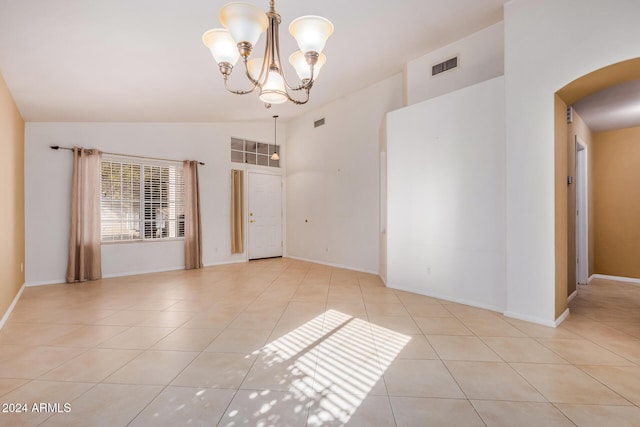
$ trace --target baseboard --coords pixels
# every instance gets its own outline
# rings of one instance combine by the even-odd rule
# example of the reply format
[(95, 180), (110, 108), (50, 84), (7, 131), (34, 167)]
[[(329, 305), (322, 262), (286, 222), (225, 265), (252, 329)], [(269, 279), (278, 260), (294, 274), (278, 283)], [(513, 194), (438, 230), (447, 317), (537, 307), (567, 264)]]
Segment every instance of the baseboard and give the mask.
[(313, 263), (323, 265), (355, 271), (365, 273), (376, 275), (379, 275), (379, 273), (375, 271), (367, 270), (339, 264), (331, 263), (326, 262), (322, 261), (287, 255), (286, 254), (286, 258), (294, 259), (295, 260)]
[(574, 292), (568, 296), (567, 301), (569, 303), (578, 295), (577, 290), (574, 290)]
[(509, 311), (504, 311), (504, 316), (516, 319), (549, 327), (553, 327), (553, 328), (557, 327), (556, 321), (551, 321), (547, 320), (534, 316), (527, 315), (520, 313)]
[(1, 330), (9, 318), (11, 314), (22, 294), (24, 290), (25, 286), (25, 284), (23, 284), (17, 293), (12, 302), (5, 313), (0, 321), (0, 330)]
[(65, 279), (64, 278), (62, 279), (45, 281), (31, 282), (25, 283), (24, 287), (32, 287), (50, 285), (64, 284), (65, 283)]
[(103, 275), (103, 279), (122, 277), (138, 275), (157, 273), (167, 272), (171, 271), (184, 270), (184, 265), (182, 266), (174, 266), (167, 268), (158, 269), (142, 270), (134, 271), (130, 272), (116, 273)]
[(453, 297), (446, 295), (439, 294), (435, 292), (426, 291), (421, 289), (417, 289), (409, 287), (394, 286), (393, 284), (387, 284), (387, 288), (388, 287), (392, 289), (399, 290), (443, 300), (457, 303), (474, 307), (488, 310), (500, 313), (502, 313), (504, 309), (500, 307), (494, 306), (487, 304), (480, 303), (476, 301), (469, 300), (461, 298)]
[(590, 277), (589, 282), (593, 279), (599, 279), (617, 281), (633, 284), (640, 285), (640, 279), (617, 276), (595, 274)]
[[(183, 270), (185, 266), (174, 266), (173, 267), (158, 269), (140, 270), (129, 272), (108, 274), (101, 277), (104, 279), (140, 275), (173, 271)], [(66, 284), (64, 277), (63, 279), (43, 281), (25, 283), (26, 287), (40, 286), (58, 284)], [(204, 264), (203, 267), (207, 267), (248, 262), (245, 260), (234, 260), (232, 261), (226, 261)]]
[(379, 275), (379, 276), (381, 280), (385, 286), (385, 287), (389, 287), (387, 281), (386, 277), (384, 277), (381, 275)]
[(557, 327), (569, 316), (570, 312), (569, 308), (568, 308), (555, 320), (554, 325), (554, 327)]
[(248, 262), (248, 261), (244, 259), (239, 259), (241, 260), (223, 261), (217, 262), (204, 264), (204, 267), (209, 267), (225, 265), (234, 264), (244, 263)]

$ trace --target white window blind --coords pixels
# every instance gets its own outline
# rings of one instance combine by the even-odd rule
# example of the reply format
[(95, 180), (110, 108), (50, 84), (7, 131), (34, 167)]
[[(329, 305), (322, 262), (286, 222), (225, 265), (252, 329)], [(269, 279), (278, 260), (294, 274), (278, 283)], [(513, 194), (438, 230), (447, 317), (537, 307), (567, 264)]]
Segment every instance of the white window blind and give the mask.
[(105, 242), (176, 238), (184, 236), (184, 191), (183, 168), (182, 163), (148, 163), (144, 161), (121, 158), (103, 158), (101, 174), (101, 241)]

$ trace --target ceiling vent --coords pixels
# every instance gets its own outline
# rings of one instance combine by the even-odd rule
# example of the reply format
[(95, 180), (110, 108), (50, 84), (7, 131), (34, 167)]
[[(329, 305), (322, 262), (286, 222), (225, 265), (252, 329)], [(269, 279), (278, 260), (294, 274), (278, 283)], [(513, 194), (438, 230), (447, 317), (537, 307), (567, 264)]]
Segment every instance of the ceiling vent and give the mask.
[(314, 123), (314, 128), (316, 128), (325, 124), (325, 118), (321, 118), (323, 119), (316, 120)]
[(439, 63), (432, 66), (432, 77), (450, 70), (454, 69), (458, 67), (458, 56), (454, 57)]

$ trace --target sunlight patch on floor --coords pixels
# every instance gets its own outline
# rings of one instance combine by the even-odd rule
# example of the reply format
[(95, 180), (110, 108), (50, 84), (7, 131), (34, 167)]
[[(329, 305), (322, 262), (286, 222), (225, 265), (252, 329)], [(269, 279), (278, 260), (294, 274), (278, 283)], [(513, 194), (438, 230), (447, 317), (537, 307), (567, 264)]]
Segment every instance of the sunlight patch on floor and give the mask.
[[(409, 341), (411, 337), (348, 315), (335, 310), (329, 310), (310, 321), (266, 345), (257, 352), (259, 356), (252, 370), (243, 384), (242, 389), (265, 388), (250, 392), (249, 399), (257, 401), (257, 407), (248, 402), (241, 408), (233, 407), (221, 424), (229, 427), (242, 425), (247, 423), (259, 426), (286, 424), (287, 417), (301, 417), (308, 413), (308, 426), (315, 426), (347, 423), (366, 397), (380, 386), (381, 394), (386, 395), (382, 379), (383, 374)], [(245, 420), (233, 419), (241, 414), (245, 414)]]

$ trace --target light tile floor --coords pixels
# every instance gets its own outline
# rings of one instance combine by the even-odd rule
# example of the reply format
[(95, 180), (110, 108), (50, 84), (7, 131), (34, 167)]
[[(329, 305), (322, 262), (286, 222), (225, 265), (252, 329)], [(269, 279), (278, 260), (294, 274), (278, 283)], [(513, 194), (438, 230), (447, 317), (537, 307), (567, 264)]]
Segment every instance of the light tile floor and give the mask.
[(385, 288), (377, 276), (286, 259), (275, 259), (209, 268), (112, 279), (83, 284), (43, 286), (26, 289), (0, 336), (0, 426), (9, 426), (257, 426), (567, 426), (640, 426), (640, 286), (600, 280), (582, 288), (571, 304), (571, 315), (557, 330), (512, 319), (493, 312)]

